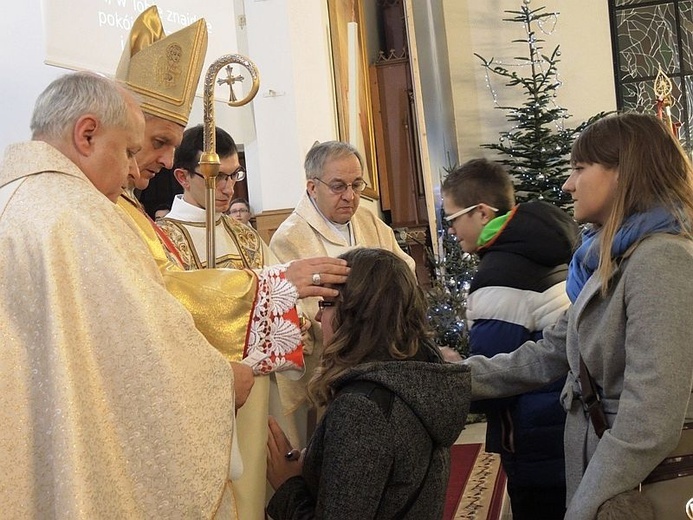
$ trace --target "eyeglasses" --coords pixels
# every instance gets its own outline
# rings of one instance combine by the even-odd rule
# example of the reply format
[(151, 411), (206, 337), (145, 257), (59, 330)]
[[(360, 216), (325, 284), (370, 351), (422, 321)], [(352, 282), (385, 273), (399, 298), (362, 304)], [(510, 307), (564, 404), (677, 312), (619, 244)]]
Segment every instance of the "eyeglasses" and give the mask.
[[(239, 167), (230, 174), (218, 173), (215, 181), (217, 185), (223, 183), (227, 182), (229, 180), (233, 180), (234, 182), (238, 182), (244, 180), (246, 176), (246, 173), (243, 167)], [(204, 175), (196, 171), (192, 171), (193, 174), (204, 179)]]
[[(453, 225), (454, 221), (459, 217), (464, 215), (474, 210), (482, 204), (481, 203), (470, 206), (452, 214), (453, 215), (446, 216), (445, 219), (449, 225)], [(490, 206), (488, 206), (491, 210), (495, 212), (499, 211), (498, 209)]]
[(324, 300), (320, 300), (319, 302), (318, 300), (318, 306), (320, 310), (324, 310), (325, 308), (332, 307), (336, 305), (335, 301)]
[(316, 177), (313, 178), (313, 179), (325, 185), (329, 188), (332, 193), (337, 194), (341, 194), (345, 192), (350, 186), (354, 192), (359, 193), (363, 192), (366, 187), (366, 182), (362, 179), (358, 179), (351, 183), (346, 183), (338, 181), (327, 183)]
[(236, 209), (233, 209), (228, 211), (229, 214), (240, 214), (249, 213), (249, 210), (245, 208), (240, 208)]

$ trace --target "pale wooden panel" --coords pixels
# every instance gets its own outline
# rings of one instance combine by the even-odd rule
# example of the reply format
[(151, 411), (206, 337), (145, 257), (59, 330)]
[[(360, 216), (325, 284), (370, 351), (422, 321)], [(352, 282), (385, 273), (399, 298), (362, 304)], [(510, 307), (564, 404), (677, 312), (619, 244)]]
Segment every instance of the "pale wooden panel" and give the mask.
[(293, 208), (289, 208), (287, 209), (282, 209), (265, 211), (259, 214), (254, 217), (254, 226), (265, 243), (269, 244), (271, 238), (274, 233), (287, 217), (293, 212)]

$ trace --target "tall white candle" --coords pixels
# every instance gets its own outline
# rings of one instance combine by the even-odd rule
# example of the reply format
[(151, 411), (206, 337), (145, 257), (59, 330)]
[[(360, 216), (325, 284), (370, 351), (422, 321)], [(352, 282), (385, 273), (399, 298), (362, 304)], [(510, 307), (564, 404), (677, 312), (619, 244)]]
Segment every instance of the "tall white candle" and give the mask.
[(349, 142), (354, 146), (358, 146), (358, 104), (359, 100), (357, 88), (358, 82), (358, 25), (355, 21), (347, 23), (348, 45), (348, 84), (347, 88), (348, 110), (348, 130)]

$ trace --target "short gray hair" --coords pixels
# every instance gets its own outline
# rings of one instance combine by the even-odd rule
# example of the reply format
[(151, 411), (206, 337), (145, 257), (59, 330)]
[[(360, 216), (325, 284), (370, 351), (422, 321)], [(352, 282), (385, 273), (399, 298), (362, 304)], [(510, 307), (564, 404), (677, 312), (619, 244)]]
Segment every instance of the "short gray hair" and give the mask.
[(40, 138), (57, 139), (69, 132), (76, 121), (85, 114), (92, 114), (108, 127), (126, 128), (128, 124), (128, 108), (125, 89), (110, 79), (88, 72), (77, 72), (64, 75), (53, 81), (39, 96), (36, 101), (30, 127), (33, 139)]
[(325, 162), (330, 159), (339, 158), (351, 155), (355, 155), (358, 159), (362, 169), (364, 164), (363, 159), (357, 149), (347, 142), (337, 141), (327, 141), (322, 143), (316, 142), (308, 152), (305, 159), (304, 166), (307, 180), (315, 178), (322, 178)]

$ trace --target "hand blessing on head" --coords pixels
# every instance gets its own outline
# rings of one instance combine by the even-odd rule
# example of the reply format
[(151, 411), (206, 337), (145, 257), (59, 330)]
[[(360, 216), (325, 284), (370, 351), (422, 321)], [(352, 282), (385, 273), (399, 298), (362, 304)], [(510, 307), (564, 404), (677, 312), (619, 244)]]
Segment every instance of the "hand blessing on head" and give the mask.
[(291, 261), (286, 271), (286, 279), (296, 287), (300, 298), (321, 296), (329, 298), (338, 296), (338, 291), (324, 286), (325, 284), (334, 285), (343, 284), (349, 271), (345, 260), (328, 257), (316, 257), (312, 258)]

